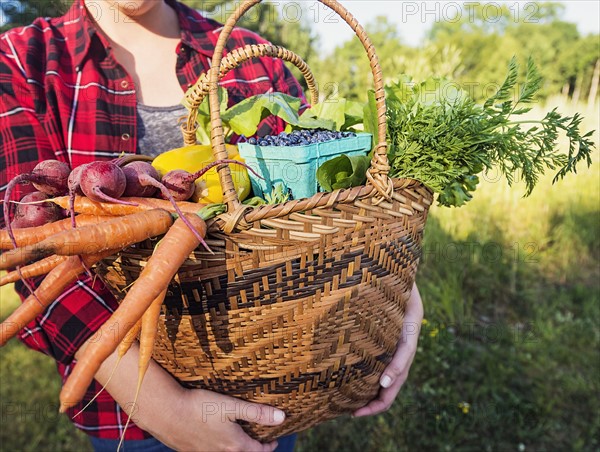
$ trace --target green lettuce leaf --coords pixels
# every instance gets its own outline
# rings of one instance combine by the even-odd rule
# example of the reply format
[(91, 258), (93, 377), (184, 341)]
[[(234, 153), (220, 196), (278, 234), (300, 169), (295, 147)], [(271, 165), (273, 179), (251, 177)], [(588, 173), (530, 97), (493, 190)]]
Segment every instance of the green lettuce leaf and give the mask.
[(319, 184), (323, 190), (329, 191), (363, 185), (366, 180), (366, 171), (369, 166), (370, 160), (368, 156), (348, 156), (344, 154), (325, 162), (318, 168), (316, 177)]
[(319, 120), (315, 118), (299, 116), (298, 111), (301, 105), (301, 99), (280, 93), (269, 93), (253, 96), (244, 100), (228, 109), (221, 114), (223, 122), (229, 126), (233, 132), (239, 135), (250, 136), (255, 134), (261, 121), (271, 115), (275, 115), (290, 125), (302, 128), (326, 128), (331, 127), (331, 122), (326, 120)]

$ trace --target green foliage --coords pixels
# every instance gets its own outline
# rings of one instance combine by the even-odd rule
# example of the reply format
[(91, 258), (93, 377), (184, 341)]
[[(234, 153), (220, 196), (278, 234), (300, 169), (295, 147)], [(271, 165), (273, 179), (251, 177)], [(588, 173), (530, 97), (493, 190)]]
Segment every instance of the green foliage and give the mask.
[[(454, 74), (457, 80), (463, 84), (474, 88), (473, 95), (478, 100), (485, 98), (489, 80), (497, 80), (501, 75), (499, 61), (508, 61), (513, 54), (521, 58), (533, 58), (538, 64), (545, 82), (540, 91), (540, 98), (559, 93), (566, 87), (568, 92), (572, 94), (579, 77), (584, 77), (583, 88), (588, 93), (591, 82), (593, 68), (599, 54), (599, 43), (598, 36), (580, 37), (575, 24), (562, 21), (564, 5), (554, 2), (530, 3), (501, 4), (471, 3), (465, 5), (458, 19), (434, 24), (429, 34), (431, 47), (439, 48), (451, 45), (461, 50), (462, 64), (459, 72)], [(582, 43), (589, 41), (586, 46)]]
[[(293, 51), (307, 62), (312, 65), (318, 57), (316, 50), (318, 42), (317, 36), (309, 22), (310, 15), (307, 10), (307, 6), (295, 1), (291, 7), (266, 1), (255, 6), (243, 16), (239, 22), (238, 26), (254, 31), (272, 43), (283, 46)], [(242, 3), (238, 0), (181, 0), (192, 7), (206, 12), (208, 16), (222, 23), (226, 21), (236, 8)], [(290, 69), (303, 86), (307, 88), (304, 79), (295, 67), (290, 65)]]
[[(366, 89), (372, 86), (372, 78), (370, 64), (363, 46), (356, 37), (337, 47), (332, 55), (325, 55), (315, 66), (315, 71), (320, 82), (321, 95), (328, 98), (337, 100), (341, 97), (356, 101), (365, 101), (365, 95)], [(401, 58), (406, 49), (401, 42), (396, 27), (385, 17), (378, 17), (374, 22), (369, 24), (365, 27), (377, 53), (384, 74), (390, 77), (394, 77), (405, 69), (404, 60)]]
[(2, 16), (5, 22), (0, 27), (0, 33), (14, 27), (28, 25), (38, 17), (54, 17), (62, 15), (67, 11), (73, 0), (20, 0), (19, 2), (15, 1), (4, 1), (0, 2), (0, 16)]
[[(286, 122), (290, 127), (312, 129), (320, 128), (331, 129), (334, 121), (318, 118), (314, 115), (302, 115), (298, 113), (302, 103), (301, 99), (277, 92), (252, 96), (228, 108), (228, 94), (226, 89), (219, 87), (218, 93), (220, 108), (220, 114), (227, 140), (234, 133), (248, 137), (253, 136), (256, 132), (260, 123), (269, 116), (274, 115)], [(196, 120), (198, 124), (196, 132), (198, 143), (203, 144), (210, 144), (211, 127), (211, 120), (208, 97), (206, 97), (198, 108)]]
[(348, 156), (344, 154), (324, 162), (318, 169), (316, 177), (319, 184), (324, 191), (330, 191), (362, 185), (366, 180), (366, 172), (370, 163), (370, 158), (367, 156)]
[(289, 192), (286, 189), (284, 185), (280, 183), (274, 186), (270, 194), (265, 194), (265, 200), (266, 204), (273, 205), (284, 203), (288, 201), (290, 196)]
[(354, 126), (363, 123), (363, 103), (352, 101), (342, 98), (333, 100), (326, 100), (317, 104), (312, 106), (302, 114), (302, 118), (313, 118), (331, 122), (330, 127), (323, 127), (329, 130), (344, 131), (351, 129)]
[(296, 128), (314, 129), (319, 128), (332, 128), (332, 122), (302, 115), (301, 117), (298, 112), (301, 106), (301, 99), (280, 93), (269, 93), (253, 96), (242, 101), (223, 112), (221, 116), (224, 123), (228, 125), (234, 133), (249, 137), (255, 134), (261, 121), (271, 115), (279, 117), (289, 125)]
[[(0, 450), (15, 450), (31, 452), (43, 450), (53, 450), (92, 451), (91, 445), (85, 434), (75, 429), (67, 417), (58, 413), (58, 396), (62, 382), (56, 370), (56, 364), (52, 358), (32, 351), (14, 339), (0, 350), (0, 399), (1, 403)], [(19, 304), (19, 299), (11, 286), (0, 287), (0, 319), (5, 319)]]
[[(516, 118), (528, 113), (542, 84), (542, 79), (532, 60), (528, 61), (526, 77), (518, 88), (518, 66), (514, 58), (510, 62), (505, 82), (481, 106), (455, 83), (448, 80), (432, 77), (416, 84), (404, 76), (398, 83), (386, 86), (389, 150), (392, 177), (407, 177), (419, 180), (439, 194), (438, 201), (445, 206), (460, 206), (470, 200), (478, 182), (477, 175), (484, 170), (498, 169), (511, 185), (517, 175), (526, 183), (525, 196), (529, 195), (545, 170), (558, 168), (555, 181), (570, 172), (576, 172), (576, 166), (581, 160), (591, 165), (592, 133), (580, 134), (581, 115), (562, 116), (554, 108), (541, 121)], [(562, 153), (556, 146), (561, 130), (568, 138), (568, 153)], [(369, 111), (373, 117), (377, 112)]]

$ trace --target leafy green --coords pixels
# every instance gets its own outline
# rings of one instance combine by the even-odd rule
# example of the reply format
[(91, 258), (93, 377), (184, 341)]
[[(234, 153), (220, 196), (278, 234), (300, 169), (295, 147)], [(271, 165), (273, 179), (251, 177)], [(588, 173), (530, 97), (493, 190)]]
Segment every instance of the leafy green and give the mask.
[(272, 190), (270, 194), (265, 194), (265, 198), (266, 204), (272, 205), (284, 203), (288, 201), (290, 197), (290, 194), (283, 184), (280, 183), (272, 187)]
[(266, 201), (262, 198), (258, 196), (254, 196), (243, 201), (243, 204), (249, 206), (256, 207), (267, 204), (266, 203)]
[(321, 164), (317, 171), (317, 180), (322, 189), (326, 191), (330, 191), (362, 185), (366, 180), (366, 171), (369, 167), (370, 159), (368, 156), (348, 156), (343, 154)]
[[(583, 160), (591, 165), (592, 131), (582, 135), (579, 131), (582, 116), (563, 117), (554, 109), (541, 120), (519, 119), (518, 116), (528, 113), (542, 84), (542, 80), (533, 61), (528, 60), (526, 78), (515, 95), (518, 82), (518, 65), (514, 57), (509, 65), (507, 77), (498, 90), (481, 105), (477, 103), (455, 83), (445, 79), (432, 77), (420, 83), (415, 83), (405, 75), (397, 83), (386, 85), (386, 96), (391, 177), (404, 177), (417, 179), (439, 194), (438, 203), (448, 206), (460, 206), (470, 200), (478, 182), (478, 173), (497, 167), (511, 185), (518, 175), (524, 180), (528, 196), (546, 169), (558, 169), (555, 181), (570, 172), (576, 172), (576, 164)], [(376, 115), (373, 93), (371, 91), (365, 111), (365, 128), (370, 131), (374, 127)], [(561, 130), (565, 132), (569, 142), (569, 149), (566, 155), (555, 148)]]
[(224, 123), (230, 127), (232, 131), (239, 135), (250, 136), (255, 134), (261, 121), (271, 115), (274, 115), (280, 118), (288, 124), (295, 127), (311, 129), (320, 128), (331, 128), (333, 125), (332, 121), (304, 115), (300, 116), (298, 112), (301, 106), (301, 99), (277, 92), (264, 94), (256, 95), (246, 99), (228, 109), (222, 113), (221, 117)]
[(197, 214), (199, 217), (206, 221), (219, 215), (225, 212), (227, 208), (225, 204), (208, 204), (200, 210)]
[[(227, 109), (228, 101), (228, 95), (226, 89), (219, 87), (218, 91), (220, 106), (220, 114), (227, 139), (233, 133), (249, 137), (255, 134), (260, 123), (271, 114), (280, 118), (292, 127), (298, 128), (313, 129), (321, 128), (330, 130), (334, 128), (334, 121), (327, 117), (320, 117), (314, 114), (299, 114), (301, 103), (300, 99), (279, 92), (256, 95), (246, 99)], [(210, 144), (210, 135), (211, 127), (209, 103), (207, 96), (198, 108), (197, 119), (198, 126), (197, 133), (197, 141), (202, 144)]]
[(330, 130), (342, 131), (350, 129), (352, 126), (363, 123), (363, 104), (359, 102), (344, 99), (344, 98), (329, 99), (313, 106), (302, 115), (303, 118), (311, 118), (328, 121), (331, 121), (331, 126), (326, 128)]

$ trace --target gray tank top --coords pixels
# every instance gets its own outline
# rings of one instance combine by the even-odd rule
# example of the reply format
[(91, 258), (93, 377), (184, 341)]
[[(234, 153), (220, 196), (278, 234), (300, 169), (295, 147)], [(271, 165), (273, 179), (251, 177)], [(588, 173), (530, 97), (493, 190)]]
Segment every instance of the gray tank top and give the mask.
[(188, 111), (183, 105), (179, 105), (163, 107), (156, 107), (148, 106), (138, 103), (137, 106), (137, 118), (138, 126), (137, 147), (140, 154), (154, 157), (166, 151), (183, 146), (183, 138), (179, 122), (181, 118), (187, 116)]

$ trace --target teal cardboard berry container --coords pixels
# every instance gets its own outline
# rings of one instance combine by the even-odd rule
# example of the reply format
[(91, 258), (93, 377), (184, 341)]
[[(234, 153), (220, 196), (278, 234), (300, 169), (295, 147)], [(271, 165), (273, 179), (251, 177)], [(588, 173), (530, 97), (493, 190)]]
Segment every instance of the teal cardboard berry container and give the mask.
[(317, 170), (322, 163), (344, 153), (349, 156), (366, 155), (371, 149), (372, 136), (368, 133), (359, 133), (355, 136), (325, 142), (294, 146), (260, 146), (247, 143), (238, 143), (238, 149), (240, 155), (248, 165), (264, 178), (263, 181), (250, 172), (249, 174), (254, 194), (262, 197), (266, 194), (270, 194), (273, 187), (279, 184), (283, 184), (285, 188), (290, 190), (294, 199), (298, 199), (310, 197), (317, 193), (319, 188), (316, 177)]

